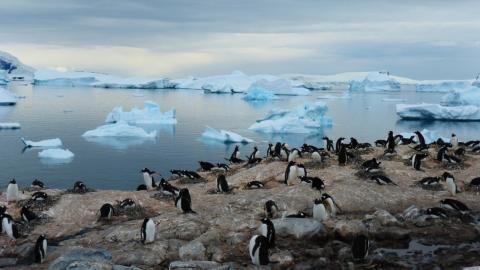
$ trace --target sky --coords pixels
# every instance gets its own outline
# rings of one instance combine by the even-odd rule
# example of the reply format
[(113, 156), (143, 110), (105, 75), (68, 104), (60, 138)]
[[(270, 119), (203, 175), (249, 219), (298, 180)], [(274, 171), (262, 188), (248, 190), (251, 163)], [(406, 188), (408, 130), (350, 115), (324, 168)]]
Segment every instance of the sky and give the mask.
[(330, 74), (354, 71), (387, 70), (396, 75), (419, 79), (470, 79), (480, 72), (480, 1), (405, 0), (399, 1), (377, 0), (348, 1), (292, 0), (140, 0), (132, 1), (110, 0), (1, 0), (0, 5), (0, 50), (11, 53), (27, 64), (37, 68), (57, 68), (112, 73), (125, 76), (156, 76), (175, 78), (229, 73), (238, 69), (249, 74)]

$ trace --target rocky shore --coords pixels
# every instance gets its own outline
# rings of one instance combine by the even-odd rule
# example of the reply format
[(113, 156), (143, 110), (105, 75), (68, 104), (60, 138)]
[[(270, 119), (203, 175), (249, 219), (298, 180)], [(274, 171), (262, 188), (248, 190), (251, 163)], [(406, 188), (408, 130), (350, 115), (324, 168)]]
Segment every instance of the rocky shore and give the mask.
[[(29, 224), (21, 224), (20, 209), (34, 191), (26, 188), (22, 195), (25, 200), (9, 205), (7, 211), (20, 225), (22, 237), (13, 242), (5, 235), (0, 235), (0, 266), (9, 269), (241, 269), (258, 269), (251, 264), (247, 244), (253, 234), (257, 234), (261, 219), (264, 215), (264, 205), (267, 200), (274, 200), (281, 211), (273, 220), (276, 231), (276, 247), (271, 249), (270, 258), (274, 263), (260, 269), (343, 269), (366, 268), (397, 269), (459, 269), (463, 267), (480, 265), (480, 195), (467, 187), (470, 180), (480, 176), (480, 155), (467, 152), (461, 165), (447, 167), (434, 160), (436, 149), (431, 146), (428, 158), (423, 162), (421, 171), (416, 171), (404, 161), (414, 152), (409, 146), (399, 146), (397, 155), (390, 158), (383, 157), (383, 148), (374, 147), (368, 151), (358, 152), (356, 161), (339, 167), (335, 155), (323, 163), (305, 156), (296, 161), (304, 164), (309, 176), (317, 176), (324, 180), (326, 188), (321, 192), (304, 183), (282, 184), (287, 162), (267, 159), (254, 166), (234, 165), (226, 174), (229, 185), (235, 189), (229, 193), (215, 193), (217, 172), (199, 172), (203, 179), (196, 183), (190, 183), (188, 179), (170, 179), (171, 185), (189, 188), (192, 199), (192, 208), (198, 214), (183, 214), (175, 205), (172, 197), (160, 195), (158, 191), (132, 191), (100, 190), (79, 194), (53, 189), (42, 190), (49, 195), (48, 203), (31, 208), (42, 218)], [(302, 211), (311, 215), (314, 198), (320, 198), (323, 191), (333, 196), (342, 210), (341, 214), (322, 223), (311, 218), (281, 218), (284, 213), (292, 214)], [(433, 219), (425, 215), (425, 209), (437, 206), (444, 198), (455, 198), (471, 208), (467, 216), (452, 211), (447, 219)], [(454, 176), (461, 192), (452, 197), (445, 189), (427, 190), (416, 184), (424, 177), (442, 175), (446, 170)], [(361, 161), (376, 157), (381, 161), (382, 173), (389, 176), (397, 185), (379, 185), (365, 176), (360, 167)], [(138, 205), (130, 211), (118, 212), (109, 221), (99, 220), (99, 209), (105, 202), (114, 205), (127, 198), (133, 199)], [(351, 252), (352, 237), (359, 233), (366, 233), (371, 241), (370, 253), (366, 260), (354, 261)], [(35, 264), (31, 254), (35, 241), (40, 234), (45, 234), (49, 242), (48, 256), (44, 264)], [(144, 217), (151, 217), (157, 223), (155, 243), (143, 245), (140, 240), (140, 228)], [(246, 189), (245, 184), (254, 180), (264, 183), (264, 189)], [(96, 184), (83, 179), (86, 185), (94, 189)], [(6, 204), (5, 194), (0, 195), (0, 204)], [(134, 181), (141, 183), (140, 177)]]

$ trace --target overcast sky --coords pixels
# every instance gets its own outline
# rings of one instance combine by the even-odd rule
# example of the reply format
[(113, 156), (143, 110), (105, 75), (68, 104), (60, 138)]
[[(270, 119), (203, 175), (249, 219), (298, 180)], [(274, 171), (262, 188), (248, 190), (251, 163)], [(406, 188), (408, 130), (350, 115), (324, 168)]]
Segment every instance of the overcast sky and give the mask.
[(130, 1), (108, 0), (40, 0), (6, 0), (0, 2), (0, 50), (12, 53), (25, 63), (37, 67), (64, 67), (69, 69), (116, 73), (122, 75), (150, 75), (176, 77), (191, 75), (197, 76), (229, 73), (235, 70), (241, 70), (247, 73), (284, 73), (329, 74), (352, 71), (387, 70), (394, 74), (419, 79), (462, 79), (474, 77), (480, 70), (480, 1), (386, 1), (351, 1), (249, 0), (222, 1), (218, 0), (140, 0)]

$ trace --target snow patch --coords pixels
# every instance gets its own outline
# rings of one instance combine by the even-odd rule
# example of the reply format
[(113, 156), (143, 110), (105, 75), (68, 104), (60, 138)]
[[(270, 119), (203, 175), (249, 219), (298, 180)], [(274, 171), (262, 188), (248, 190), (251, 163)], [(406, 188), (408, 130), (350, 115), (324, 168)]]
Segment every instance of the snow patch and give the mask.
[(226, 143), (250, 143), (254, 141), (250, 139), (233, 132), (224, 130), (217, 130), (208, 126), (207, 126), (205, 131), (203, 132), (202, 137), (206, 139), (215, 140), (220, 141)]

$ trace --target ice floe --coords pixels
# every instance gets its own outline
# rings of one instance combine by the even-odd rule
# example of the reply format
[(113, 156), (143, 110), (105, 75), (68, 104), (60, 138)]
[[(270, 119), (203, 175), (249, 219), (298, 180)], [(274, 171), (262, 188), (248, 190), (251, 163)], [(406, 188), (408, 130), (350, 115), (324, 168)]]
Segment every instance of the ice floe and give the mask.
[(471, 87), (462, 88), (451, 91), (442, 97), (442, 104), (447, 106), (451, 106), (470, 105), (480, 106), (480, 87), (471, 86)]
[(396, 112), (401, 118), (406, 119), (415, 119), (438, 120), (451, 120), (466, 121), (464, 120), (476, 121), (480, 120), (480, 107), (473, 105), (451, 106), (445, 106), (438, 104), (420, 103), (422, 104), (396, 104)]
[(131, 125), (142, 124), (177, 124), (176, 113), (175, 107), (165, 112), (160, 112), (160, 106), (156, 103), (152, 101), (144, 101), (144, 108), (140, 109), (135, 107), (128, 111), (123, 111), (123, 108), (120, 106), (113, 109), (108, 115), (105, 121), (107, 123), (114, 123), (120, 121), (124, 121)]
[(352, 98), (351, 94), (347, 92), (340, 96), (338, 95), (331, 95), (329, 94), (325, 95), (321, 95), (316, 98), (319, 99), (350, 99)]
[(74, 153), (67, 149), (62, 149), (54, 148), (52, 149), (48, 149), (41, 151), (38, 153), (38, 157), (42, 160), (43, 163), (51, 164), (62, 163), (67, 163), (73, 160), (74, 156)]
[(323, 132), (322, 128), (331, 126), (332, 122), (330, 118), (325, 116), (325, 113), (328, 109), (327, 105), (323, 102), (319, 101), (315, 103), (307, 103), (290, 110), (272, 110), (262, 119), (258, 120), (252, 125), (248, 129), (264, 133), (305, 133), (303, 134), (319, 133)]
[(280, 98), (278, 97), (277, 97), (273, 91), (262, 89), (264, 88), (251, 87), (247, 92), (242, 98), (243, 99), (249, 101), (259, 101), (276, 100)]
[(13, 93), (9, 91), (4, 88), (0, 87), (0, 107), (1, 105), (6, 106), (15, 105), (17, 102), (17, 98)]
[[(426, 144), (428, 144), (437, 141), (437, 139), (441, 138), (443, 141), (447, 142), (449, 141), (449, 137), (444, 137), (440, 135), (435, 131), (433, 131), (428, 129), (424, 129), (419, 132), (423, 135)], [(399, 134), (401, 135), (405, 138), (409, 138), (412, 136), (417, 136), (412, 132), (403, 132)]]
[(292, 87), (291, 81), (284, 79), (280, 79), (272, 80), (262, 79), (254, 82), (248, 89), (261, 89), (275, 93), (276, 95), (280, 95), (303, 96), (311, 94), (309, 90), (304, 88), (296, 87)]
[(250, 143), (254, 141), (250, 139), (233, 132), (224, 130), (217, 130), (208, 126), (207, 126), (205, 131), (202, 134), (202, 138), (212, 140), (220, 141), (226, 143)]
[(400, 91), (401, 87), (399, 82), (394, 79), (395, 78), (390, 77), (388, 72), (370, 72), (366, 77), (362, 79), (352, 80), (350, 84), (349, 91), (363, 91), (367, 92), (384, 91)]
[(382, 101), (385, 102), (402, 102), (406, 101), (405, 99), (399, 98), (382, 98)]
[(420, 82), (416, 84), (416, 91), (421, 92), (448, 92), (452, 90), (460, 88), (464, 88), (470, 85), (470, 81), (457, 81), (451, 80), (453, 81), (446, 81)]
[(21, 127), (19, 123), (15, 122), (0, 122), (0, 129), (20, 129)]
[(84, 137), (132, 137), (149, 138), (153, 138), (157, 135), (157, 131), (147, 132), (142, 128), (135, 126), (130, 125), (124, 121), (118, 121), (118, 122), (111, 124), (104, 125), (100, 126), (93, 130), (89, 130), (82, 135)]
[(56, 147), (60, 147), (63, 145), (61, 140), (59, 138), (49, 139), (38, 141), (34, 141), (26, 140), (23, 138), (21, 138), (21, 141), (24, 143), (25, 147), (47, 147), (51, 148)]

